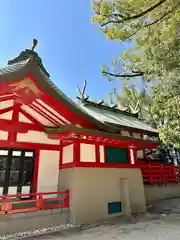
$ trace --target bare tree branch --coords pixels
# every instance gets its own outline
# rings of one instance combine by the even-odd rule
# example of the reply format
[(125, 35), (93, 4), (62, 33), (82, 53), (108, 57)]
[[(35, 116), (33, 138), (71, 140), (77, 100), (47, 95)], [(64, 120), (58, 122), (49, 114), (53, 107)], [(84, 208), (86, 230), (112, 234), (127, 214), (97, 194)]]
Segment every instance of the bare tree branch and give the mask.
[(128, 78), (142, 76), (145, 74), (143, 72), (139, 71), (132, 71), (132, 73), (121, 74), (117, 74), (105, 71), (102, 72), (102, 73), (109, 76), (116, 77), (130, 77)]
[[(111, 23), (123, 23), (127, 21), (136, 19), (141, 17), (152, 11), (158, 7), (162, 4), (168, 0), (160, 0), (160, 1), (144, 11), (140, 13), (127, 17), (124, 16), (123, 18), (122, 15), (120, 15), (118, 16), (121, 17), (121, 19), (119, 20), (113, 20), (113, 19), (101, 24), (101, 27), (103, 27)], [(115, 16), (117, 16), (119, 15), (117, 13)]]

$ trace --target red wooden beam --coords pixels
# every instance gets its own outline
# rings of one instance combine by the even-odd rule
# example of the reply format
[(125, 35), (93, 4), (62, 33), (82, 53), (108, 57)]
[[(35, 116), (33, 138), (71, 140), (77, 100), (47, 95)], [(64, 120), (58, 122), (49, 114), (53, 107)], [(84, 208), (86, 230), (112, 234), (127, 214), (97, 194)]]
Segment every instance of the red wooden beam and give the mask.
[(49, 96), (48, 97), (46, 93), (45, 96), (43, 98), (43, 102), (48, 105), (49, 104), (60, 114), (66, 119), (70, 122), (77, 123), (78, 123), (78, 119), (73, 115), (74, 114), (70, 112), (64, 107), (66, 106), (64, 106), (58, 102), (58, 103)]
[[(119, 139), (117, 138), (110, 137), (105, 136), (91, 135), (87, 133), (77, 132), (70, 132), (70, 129), (69, 131), (62, 133), (56, 133), (48, 134), (48, 137), (51, 139), (63, 139), (61, 138), (68, 139), (73, 139), (80, 142), (85, 143), (95, 144), (100, 143), (101, 145), (108, 146), (127, 147), (131, 145), (132, 145), (136, 148), (141, 149), (146, 148), (150, 149), (157, 148), (158, 144), (157, 143), (141, 141), (134, 139), (121, 139), (121, 135), (119, 135)], [(73, 134), (77, 136), (77, 139), (67, 135)], [(84, 138), (85, 136), (86, 138), (86, 139)]]
[(3, 109), (0, 109), (0, 115), (13, 110), (13, 106), (9, 107)]
[(93, 124), (86, 120), (86, 122), (83, 117), (80, 116), (74, 112), (72, 112), (68, 109), (62, 104), (58, 101), (57, 101), (52, 97), (54, 96), (49, 96), (48, 93), (43, 90), (37, 83), (35, 78), (32, 74), (28, 74), (24, 77), (26, 77), (30, 78), (33, 82), (39, 89), (42, 93), (43, 97), (43, 101), (48, 105), (50, 105), (55, 109), (56, 109), (59, 114), (60, 114), (70, 122), (75, 124), (79, 124), (87, 128), (91, 128), (95, 127), (94, 124)]
[(38, 143), (24, 142), (11, 142), (7, 140), (0, 140), (0, 147), (3, 148), (16, 148), (33, 149), (48, 150), (52, 150), (59, 151), (60, 147), (60, 145), (54, 144), (55, 145), (51, 144), (42, 144)]
[(61, 126), (61, 124), (57, 122), (57, 121), (53, 119), (45, 113), (39, 108), (36, 106), (32, 104), (29, 104), (31, 105), (27, 105), (34, 110), (36, 112), (46, 119), (51, 123), (57, 126)]
[(21, 113), (27, 118), (34, 124), (40, 127), (40, 124), (38, 120), (37, 120), (32, 116), (21, 108), (20, 108), (19, 112)]
[[(18, 121), (19, 113), (20, 105), (18, 104), (16, 104), (13, 109), (12, 119), (13, 127), (11, 126), (11, 129), (9, 131), (8, 139), (10, 142), (15, 141), (16, 141), (17, 133), (17, 131), (13, 131), (15, 130), (13, 128), (15, 127), (16, 125), (18, 129), (20, 127), (16, 124), (20, 123)], [(21, 132), (21, 129), (20, 130)]]
[(14, 94), (7, 94), (7, 95), (6, 97), (4, 93), (3, 96), (0, 96), (0, 101), (4, 101), (11, 100), (14, 98)]
[(56, 114), (55, 113), (48, 109), (46, 109), (48, 108), (39, 102), (35, 100), (35, 103), (39, 105), (41, 107), (45, 109), (45, 112), (46, 110), (49, 114), (50, 112), (50, 116), (51, 115), (57, 119), (58, 119), (59, 122), (63, 125), (67, 125), (67, 123)]
[(32, 124), (27, 123), (15, 122), (11, 120), (0, 119), (0, 130), (4, 131), (13, 132), (25, 133), (29, 131), (30, 130), (42, 131), (42, 128), (39, 127)]

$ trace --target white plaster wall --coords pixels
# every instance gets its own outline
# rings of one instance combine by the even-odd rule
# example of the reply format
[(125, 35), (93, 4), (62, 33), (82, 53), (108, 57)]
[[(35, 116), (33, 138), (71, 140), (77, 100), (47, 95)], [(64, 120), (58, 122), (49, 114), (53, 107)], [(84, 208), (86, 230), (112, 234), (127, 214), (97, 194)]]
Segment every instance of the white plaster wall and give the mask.
[(85, 144), (81, 143), (80, 146), (80, 161), (83, 162), (96, 162), (96, 156), (95, 149), (95, 145), (89, 144)]
[(59, 162), (60, 152), (58, 151), (41, 150), (40, 152), (39, 161), (38, 181), (37, 186), (37, 191), (40, 192), (56, 192), (58, 189), (58, 184), (59, 166)]
[(71, 144), (67, 146), (64, 146), (63, 149), (63, 158), (62, 156), (63, 160), (62, 158), (62, 164), (69, 163), (73, 162), (73, 154), (74, 150), (73, 152), (73, 146), (75, 145)]
[(19, 122), (27, 123), (31, 123), (32, 125), (32, 122), (26, 117), (21, 113), (19, 113)]
[[(61, 169), (59, 173), (59, 189), (70, 189), (70, 206), (71, 220), (73, 224), (78, 224), (91, 223), (97, 220), (105, 219), (110, 217), (116, 216), (122, 214), (108, 215), (108, 202), (118, 201), (122, 201), (123, 213), (128, 215), (130, 210), (132, 214), (133, 213), (138, 213), (146, 211), (146, 207), (144, 193), (144, 188), (140, 169), (131, 168), (77, 168)], [(126, 186), (123, 186), (122, 182), (126, 183)], [(127, 209), (128, 206), (131, 209)], [(130, 206), (127, 205), (128, 202)], [(124, 188), (125, 192), (122, 188)]]
[(162, 200), (172, 198), (179, 198), (180, 196), (180, 184), (176, 184), (172, 183), (173, 184), (161, 185), (144, 185), (145, 193), (145, 197), (147, 202)]
[(0, 140), (7, 140), (8, 138), (8, 132), (6, 131), (1, 131), (0, 129)]
[(47, 135), (45, 134), (47, 133), (35, 131), (28, 131), (28, 133), (18, 133), (17, 136), (17, 141), (20, 142), (29, 142), (34, 143), (51, 144), (55, 144), (55, 145), (59, 144), (59, 140), (55, 140), (49, 139)]
[(103, 163), (105, 162), (104, 151), (104, 146), (100, 145), (100, 150), (99, 148), (100, 154), (100, 162)]
[(12, 106), (14, 102), (13, 100), (6, 100), (8, 101), (4, 101), (0, 102), (0, 109), (2, 109), (7, 108)]
[(10, 120), (12, 119), (13, 111), (9, 111), (9, 112), (4, 113), (0, 115), (0, 117), (1, 119)]

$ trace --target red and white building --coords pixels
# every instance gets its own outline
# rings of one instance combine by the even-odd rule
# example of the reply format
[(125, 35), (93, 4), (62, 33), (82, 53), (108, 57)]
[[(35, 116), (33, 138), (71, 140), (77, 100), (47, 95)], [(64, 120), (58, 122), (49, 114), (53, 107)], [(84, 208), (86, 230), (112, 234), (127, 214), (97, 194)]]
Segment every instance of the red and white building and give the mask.
[[(88, 211), (89, 201), (102, 210), (100, 215), (105, 216), (105, 210), (101, 209), (100, 204), (106, 200), (106, 205), (111, 201), (117, 200), (117, 183), (115, 179), (118, 175), (118, 185), (121, 178), (123, 185), (128, 180), (130, 196), (128, 197), (125, 189), (125, 196), (130, 205), (126, 206), (126, 212), (136, 208), (144, 208), (143, 183), (140, 169), (136, 165), (137, 150), (156, 148), (158, 144), (157, 139), (158, 136), (157, 131), (138, 119), (135, 115), (125, 112), (116, 108), (107, 107), (102, 104), (96, 104), (90, 101), (84, 101), (80, 104), (76, 104), (61, 92), (53, 83), (50, 79), (50, 75), (43, 66), (41, 59), (35, 51), (26, 49), (16, 58), (8, 62), (7, 67), (0, 69), (0, 195), (14, 194), (21, 193), (50, 192), (57, 191), (62, 188), (69, 188), (74, 214), (76, 216), (78, 205), (77, 201), (81, 196), (85, 200), (82, 204)], [(104, 196), (102, 188), (106, 191), (111, 191), (110, 198)], [(93, 198), (98, 198), (102, 200), (96, 205)], [(94, 195), (89, 198), (88, 192), (94, 191)], [(77, 216), (79, 222), (82, 222), (83, 216)], [(133, 191), (139, 193), (132, 198)], [(103, 186), (107, 185), (107, 189)]]

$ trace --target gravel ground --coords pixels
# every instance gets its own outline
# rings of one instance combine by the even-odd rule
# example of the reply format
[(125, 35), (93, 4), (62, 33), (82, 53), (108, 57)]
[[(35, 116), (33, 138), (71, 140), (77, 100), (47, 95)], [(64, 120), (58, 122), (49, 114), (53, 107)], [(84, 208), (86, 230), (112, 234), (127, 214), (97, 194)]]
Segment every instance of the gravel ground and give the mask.
[(152, 216), (155, 218), (160, 218), (158, 219), (147, 219), (153, 217), (147, 216), (143, 217), (136, 222), (132, 223), (117, 223), (112, 225), (108, 224), (84, 230), (74, 233), (63, 232), (58, 234), (59, 235), (45, 237), (40, 239), (49, 240), (86, 240), (90, 239), (99, 240), (109, 240), (113, 239), (122, 240), (145, 240), (143, 239), (150, 240), (180, 240), (180, 216), (172, 215), (170, 216)]
[[(93, 226), (85, 226), (80, 228), (65, 230), (67, 231), (61, 231), (55, 234), (39, 237), (32, 237), (28, 239), (57, 240), (59, 239), (64, 240), (86, 240), (90, 239), (99, 240), (109, 240), (113, 239), (122, 240), (160, 240), (180, 240), (180, 199), (170, 199), (172, 200), (161, 201), (151, 204), (148, 208), (148, 213), (144, 215), (131, 217), (116, 218), (112, 220), (107, 222), (99, 223)], [(9, 238), (3, 238), (6, 239), (22, 239), (13, 237)], [(52, 226), (52, 232), (54, 229)], [(37, 230), (37, 236), (39, 231)]]
[(180, 199), (170, 199), (172, 200), (160, 201), (153, 204), (148, 207), (148, 213), (144, 215), (133, 218), (117, 219), (112, 223), (107, 223), (100, 226), (94, 227), (76, 232), (73, 233), (63, 232), (51, 237), (43, 238), (45, 240), (59, 240), (57, 239), (66, 240), (86, 240), (90, 239), (99, 240), (109, 240), (113, 239), (122, 240), (158, 240), (180, 240)]

